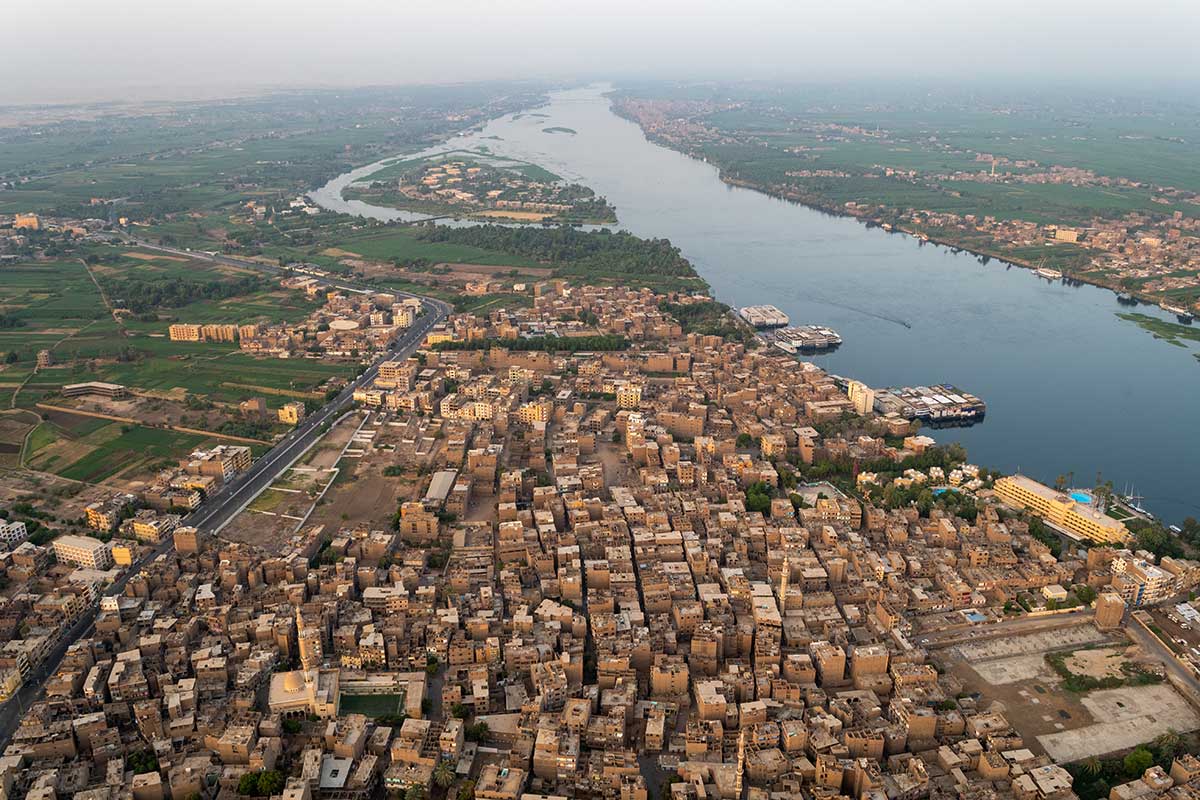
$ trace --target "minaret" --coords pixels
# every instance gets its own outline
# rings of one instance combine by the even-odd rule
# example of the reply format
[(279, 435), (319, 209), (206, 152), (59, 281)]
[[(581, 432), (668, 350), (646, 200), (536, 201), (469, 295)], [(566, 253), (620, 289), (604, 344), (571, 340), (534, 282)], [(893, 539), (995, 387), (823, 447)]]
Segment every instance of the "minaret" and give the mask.
[(781, 615), (786, 613), (787, 592), (790, 573), (790, 560), (786, 555), (783, 564), (783, 569), (780, 580), (779, 593), (779, 606)]

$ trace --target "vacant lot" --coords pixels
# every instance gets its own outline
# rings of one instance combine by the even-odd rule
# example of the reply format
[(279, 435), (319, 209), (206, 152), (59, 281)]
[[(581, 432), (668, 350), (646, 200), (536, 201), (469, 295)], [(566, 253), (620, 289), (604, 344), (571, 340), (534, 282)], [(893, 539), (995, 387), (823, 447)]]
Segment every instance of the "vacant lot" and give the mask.
[(1070, 761), (1090, 755), (1100, 755), (1133, 746), (1167, 730), (1187, 731), (1200, 727), (1200, 717), (1168, 683), (1081, 692), (1066, 691), (1063, 680), (1047, 661), (1046, 654), (1070, 651), (1063, 659), (1071, 672), (1097, 679), (1127, 677), (1123, 664), (1149, 663), (1144, 653), (1124, 639), (1112, 640), (1088, 623), (1077, 626), (1025, 635), (1016, 635), (956, 646), (945, 651), (947, 671), (962, 682), (965, 691), (979, 694), (979, 708), (994, 707), (1001, 711), (1034, 750), (1043, 750), (1057, 761)]
[(1050, 757), (1061, 764), (1094, 755), (1100, 755), (1133, 747), (1169, 730), (1187, 732), (1200, 728), (1200, 715), (1169, 683), (1151, 686), (1130, 687), (1092, 692), (1081, 700), (1093, 720), (1092, 724), (1070, 730), (1037, 736), (1038, 741)]

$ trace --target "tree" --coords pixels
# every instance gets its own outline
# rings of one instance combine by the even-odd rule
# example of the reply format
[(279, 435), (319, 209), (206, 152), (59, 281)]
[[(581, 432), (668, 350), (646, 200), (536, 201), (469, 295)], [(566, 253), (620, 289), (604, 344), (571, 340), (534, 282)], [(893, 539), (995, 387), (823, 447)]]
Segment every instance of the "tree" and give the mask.
[(471, 780), (468, 780), (459, 786), (456, 797), (456, 800), (474, 800), (475, 788), (475, 782)]
[(735, 441), (738, 448), (746, 448), (752, 446), (754, 439), (749, 433), (740, 433)]
[(1122, 763), (1126, 777), (1131, 780), (1141, 776), (1154, 762), (1153, 754), (1145, 746), (1139, 746), (1125, 756)]
[(1081, 773), (1090, 777), (1095, 777), (1099, 775), (1103, 769), (1103, 765), (1099, 758), (1092, 756), (1083, 760), (1080, 764)]
[(464, 730), (464, 736), (466, 740), (474, 742), (479, 742), (484, 740), (490, 732), (490, 729), (486, 722), (481, 721), (467, 726)]
[(404, 796), (404, 800), (426, 800), (428, 793), (426, 787), (420, 784), (414, 784), (407, 789)]
[(456, 777), (455, 770), (449, 759), (441, 759), (434, 769), (433, 778), (435, 784), (443, 789), (448, 789), (453, 783)]
[(1080, 586), (1075, 589), (1076, 596), (1083, 605), (1090, 605), (1096, 600), (1097, 593), (1094, 587), (1085, 584)]

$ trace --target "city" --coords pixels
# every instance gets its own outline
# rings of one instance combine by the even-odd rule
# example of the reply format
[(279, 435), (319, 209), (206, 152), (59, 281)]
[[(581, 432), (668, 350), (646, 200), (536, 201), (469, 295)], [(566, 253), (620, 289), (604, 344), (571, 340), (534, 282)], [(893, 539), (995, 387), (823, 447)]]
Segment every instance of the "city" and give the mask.
[[(1003, 87), (782, 78), (766, 80), (664, 38), (652, 48), (624, 27), (722, 41), (775, 21), (751, 0), (743, 20), (708, 14), (644, 15), (622, 0), (605, 21), (561, 18), (522, 0), (503, 14), (452, 2), (475, 26), (452, 25), (428, 10), (349, 7), (364, 44), (329, 57), (347, 72), (334, 83), (297, 54), (316, 24), (248, 7), (242, 24), (213, 38), (218, 54), (270, 16), (258, 77), (215, 61), (205, 93), (152, 47), (167, 93), (128, 83), (106, 54), (93, 79), (44, 64), (33, 100), (0, 91), (0, 799), (235, 800), (1194, 800), (1200, 798), (1200, 496), (1195, 485), (1200, 250), (1194, 99), (1169, 93), (1094, 98), (1010, 79)], [(894, 32), (863, 12), (832, 10), (802, 20), (871, 61)], [(554, 69), (513, 63), (507, 50), (535, 30), (579, 33)], [(171, 22), (201, 24), (184, 8), (101, 26), (116, 42)], [(691, 78), (660, 64), (601, 83), (590, 63), (669, 54)], [(1062, 46), (1102, 73), (1095, 45)], [(754, 29), (778, 51), (788, 25)], [(83, 99), (52, 100), (54, 74)], [(963, 32), (981, 21), (958, 9), (949, 17)]]

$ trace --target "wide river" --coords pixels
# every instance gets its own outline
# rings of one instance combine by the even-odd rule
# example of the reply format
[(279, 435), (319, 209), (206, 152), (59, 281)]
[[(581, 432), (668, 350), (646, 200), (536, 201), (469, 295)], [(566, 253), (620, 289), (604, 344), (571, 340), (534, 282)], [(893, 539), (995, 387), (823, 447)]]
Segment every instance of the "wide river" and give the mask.
[[(599, 87), (553, 93), (549, 104), (532, 112), (502, 117), (433, 151), (486, 148), (494, 154), (530, 161), (593, 188), (616, 206), (621, 227), (643, 237), (667, 237), (682, 250), (720, 299), (735, 306), (772, 302), (790, 315), (793, 324), (826, 324), (838, 330), (845, 342), (836, 352), (810, 359), (830, 371), (880, 387), (951, 383), (987, 401), (986, 421), (971, 428), (931, 431), (940, 442), (963, 442), (974, 462), (1008, 471), (1019, 470), (1047, 482), (1072, 472), (1075, 486), (1092, 487), (1098, 472), (1120, 491), (1135, 486), (1148, 509), (1171, 522), (1200, 513), (1200, 366), (1193, 349), (1169, 345), (1115, 315), (1122, 309), (1113, 293), (1094, 287), (1050, 283), (1030, 271), (932, 245), (722, 183), (714, 167), (647, 141), (639, 127), (615, 115)], [(312, 195), (325, 208), (381, 219), (400, 219), (407, 215), (340, 197), (343, 186), (378, 167), (368, 167), (339, 177)], [(1156, 308), (1142, 306), (1140, 312), (1173, 320)], [(546, 132), (555, 126), (576, 132)]]

